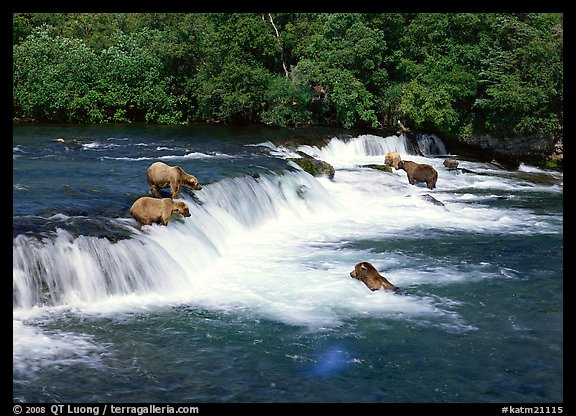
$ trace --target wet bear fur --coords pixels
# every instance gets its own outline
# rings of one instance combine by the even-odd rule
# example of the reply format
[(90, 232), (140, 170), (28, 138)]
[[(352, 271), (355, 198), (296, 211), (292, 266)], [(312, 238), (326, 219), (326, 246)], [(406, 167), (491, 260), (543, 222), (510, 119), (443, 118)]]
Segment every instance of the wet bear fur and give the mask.
[(355, 269), (350, 273), (350, 276), (363, 282), (370, 290), (375, 291), (381, 289), (392, 290), (396, 291), (398, 288), (381, 275), (371, 263), (367, 262), (360, 262), (355, 265)]
[(392, 152), (388, 152), (385, 156), (384, 163), (385, 165), (395, 167), (393, 168), (398, 169), (398, 164), (401, 160), (401, 157), (399, 153), (394, 151), (390, 151)]
[(398, 164), (398, 169), (406, 171), (408, 180), (411, 185), (415, 185), (417, 181), (418, 182), (426, 182), (428, 189), (435, 189), (438, 176), (438, 172), (430, 165), (426, 164), (420, 164), (415, 162), (409, 161), (400, 161)]
[(150, 192), (153, 196), (160, 197), (159, 189), (170, 188), (171, 198), (174, 199), (179, 197), (180, 189), (181, 186), (185, 186), (193, 190), (198, 190), (202, 189), (196, 177), (187, 173), (181, 168), (178, 166), (170, 166), (162, 162), (156, 162), (151, 164), (147, 170), (147, 181), (150, 188)]
[(179, 214), (189, 218), (191, 215), (187, 206), (183, 201), (174, 201), (169, 198), (156, 198), (144, 196), (140, 198), (134, 202), (130, 209), (130, 213), (136, 221), (144, 225), (149, 225), (153, 223), (158, 223), (163, 225), (167, 225), (170, 218), (173, 214)]

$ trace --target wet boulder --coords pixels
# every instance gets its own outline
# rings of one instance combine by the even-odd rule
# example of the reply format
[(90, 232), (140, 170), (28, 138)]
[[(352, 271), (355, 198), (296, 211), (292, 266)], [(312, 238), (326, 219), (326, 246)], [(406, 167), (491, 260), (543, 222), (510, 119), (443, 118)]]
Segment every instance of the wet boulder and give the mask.
[(367, 165), (362, 165), (362, 167), (374, 169), (391, 173), (393, 172), (392, 166), (386, 165), (373, 164), (369, 164)]
[(298, 158), (289, 158), (287, 159), (297, 164), (305, 171), (313, 176), (327, 175), (329, 179), (333, 179), (335, 174), (335, 170), (332, 165), (322, 160), (317, 159), (301, 151), (297, 151), (298, 155), (302, 157)]
[(437, 206), (444, 206), (446, 205), (442, 202), (438, 200), (429, 194), (422, 194), (424, 195), (420, 195), (420, 198), (424, 200)]
[[(418, 195), (419, 198), (434, 205), (439, 206), (445, 206), (445, 204), (441, 201), (440, 201), (429, 194), (421, 194), (423, 195)], [(411, 197), (414, 195), (406, 195), (406, 197)]]

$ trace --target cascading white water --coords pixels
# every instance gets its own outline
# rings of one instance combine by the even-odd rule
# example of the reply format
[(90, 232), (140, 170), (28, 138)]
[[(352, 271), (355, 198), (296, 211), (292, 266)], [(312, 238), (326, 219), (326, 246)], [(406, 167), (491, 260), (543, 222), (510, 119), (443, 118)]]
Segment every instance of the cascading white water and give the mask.
[[(340, 168), (346, 168), (364, 164), (383, 164), (385, 155), (390, 151), (398, 152), (402, 158), (417, 156), (415, 150), (409, 138), (404, 134), (383, 137), (370, 134), (364, 134), (349, 140), (344, 140), (336, 138), (331, 139), (326, 145), (321, 147), (306, 145), (299, 146), (297, 150), (319, 159), (326, 161)], [(417, 135), (416, 140), (424, 156), (445, 156), (447, 152), (442, 140), (435, 135)], [(276, 148), (272, 143), (264, 144), (280, 155), (291, 157), (299, 157), (295, 152), (283, 147)]]
[[(294, 172), (284, 175), (263, 175), (257, 178), (249, 176), (226, 179), (206, 186), (196, 194), (199, 204), (184, 196), (191, 213), (191, 220), (173, 219), (169, 227), (144, 226), (140, 232), (135, 229), (133, 238), (112, 242), (105, 238), (82, 236), (75, 238), (66, 231), (59, 229), (54, 237), (41, 240), (24, 235), (17, 236), (13, 242), (13, 272), (14, 309), (27, 309), (43, 304), (55, 305), (97, 302), (113, 296), (150, 292), (177, 292), (190, 289), (191, 275), (203, 269), (222, 254), (229, 242), (242, 237), (246, 231), (271, 218), (287, 213), (304, 217), (328, 202), (329, 196), (315, 180), (303, 172)], [(122, 218), (117, 226), (125, 227), (134, 221)]]
[[(383, 163), (384, 156), (391, 151), (395, 151), (403, 155), (411, 155), (415, 154), (413, 147), (408, 139), (405, 135), (384, 137), (367, 134), (348, 140), (344, 140), (336, 138), (331, 139), (325, 146), (321, 147), (307, 145), (299, 146), (297, 150), (301, 151), (309, 155), (322, 160), (329, 161), (336, 166), (344, 167), (351, 166), (363, 163), (373, 163), (366, 160), (373, 160), (377, 163)], [(296, 153), (284, 148), (278, 148), (280, 154), (292, 157), (299, 157)]]
[[(545, 232), (550, 225), (545, 221), (538, 221), (527, 230), (525, 213), (471, 206), (455, 207), (467, 194), (446, 195), (440, 199), (451, 198), (451, 207), (437, 207), (418, 198), (406, 198), (430, 190), (408, 185), (404, 172), (387, 173), (359, 167), (371, 163), (382, 163), (387, 151), (396, 151), (415, 160), (425, 159), (414, 154), (405, 136), (382, 137), (367, 135), (348, 140), (333, 139), (324, 147), (301, 146), (297, 149), (327, 161), (337, 167), (334, 181), (325, 177), (315, 178), (301, 170), (228, 178), (206, 185), (191, 198), (185, 193), (181, 194), (192, 215), (188, 218), (174, 218), (167, 227), (155, 225), (140, 227), (129, 217), (116, 220), (119, 227), (131, 227), (134, 232), (133, 237), (114, 242), (107, 239), (88, 236), (75, 237), (61, 229), (55, 236), (41, 240), (22, 234), (13, 240), (13, 308), (15, 315), (22, 316), (39, 307), (64, 306), (100, 311), (120, 306), (132, 309), (141, 305), (180, 302), (208, 309), (242, 308), (285, 322), (315, 326), (334, 326), (342, 317), (374, 311), (407, 315), (440, 315), (434, 298), (400, 297), (385, 293), (373, 294), (348, 276), (357, 261), (371, 260), (392, 273), (392, 281), (399, 286), (420, 280), (442, 282), (446, 279), (459, 279), (468, 274), (466, 270), (437, 268), (433, 274), (424, 267), (435, 260), (423, 258), (408, 266), (404, 255), (392, 252), (380, 256), (368, 250), (345, 247), (348, 242), (363, 239), (393, 238), (409, 230), (412, 238), (425, 238), (429, 229), (489, 231), (504, 228), (519, 232)], [(495, 181), (490, 176), (442, 175), (438, 181), (445, 190), (463, 187), (508, 186), (506, 180)], [(267, 143), (271, 154), (284, 158), (296, 155), (293, 151)], [(491, 277), (494, 272), (489, 270), (484, 274), (475, 272), (477, 278)], [(440, 170), (441, 159), (426, 159)]]
[(413, 148), (405, 135), (384, 137), (368, 134), (357, 137), (351, 140), (344, 141), (339, 139), (333, 139), (325, 146), (321, 150), (315, 147), (305, 146), (300, 147), (303, 149), (309, 149), (330, 159), (347, 159), (353, 156), (358, 156), (362, 157), (371, 156), (381, 156), (391, 151), (395, 151), (401, 154), (414, 154)]
[(416, 134), (416, 140), (421, 151), (423, 155), (428, 156), (440, 155), (444, 156), (448, 153), (442, 140), (437, 136), (433, 134)]

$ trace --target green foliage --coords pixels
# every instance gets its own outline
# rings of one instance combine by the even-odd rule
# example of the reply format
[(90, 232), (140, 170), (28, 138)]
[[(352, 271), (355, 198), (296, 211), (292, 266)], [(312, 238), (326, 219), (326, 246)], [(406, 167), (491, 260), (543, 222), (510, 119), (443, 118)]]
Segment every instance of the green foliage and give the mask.
[(269, 75), (263, 68), (254, 68), (242, 63), (228, 63), (224, 62), (219, 73), (209, 78), (202, 71), (199, 77), (206, 76), (199, 79), (200, 90), (197, 97), (199, 116), (210, 121), (224, 122), (257, 121), (263, 106), (263, 96), (269, 80)]
[(41, 27), (20, 44), (13, 47), (13, 91), (14, 103), (20, 117), (42, 121), (73, 122), (129, 122), (137, 120), (174, 124), (179, 122), (180, 113), (174, 106), (175, 99), (166, 92), (171, 79), (163, 73), (162, 62), (145, 46), (145, 42), (160, 34), (143, 32), (136, 34), (119, 36), (117, 44), (97, 54), (81, 40), (50, 35), (46, 27)]
[(348, 69), (358, 80), (363, 80), (366, 87), (371, 89), (378, 88), (386, 79), (387, 75), (385, 70), (382, 66), (385, 45), (383, 33), (378, 29), (368, 27), (364, 22), (361, 14), (329, 14), (320, 16), (322, 28), (318, 33), (312, 36), (308, 48), (306, 57), (321, 66), (334, 69)]
[(383, 118), (383, 124), (389, 126), (396, 125), (397, 120), (403, 117), (403, 114), (401, 108), (402, 95), (403, 84), (398, 82), (392, 82), (384, 89), (384, 93), (380, 100), (379, 111)]
[(269, 125), (274, 125), (284, 127), (295, 127), (307, 124), (311, 122), (312, 113), (309, 108), (310, 95), (307, 87), (284, 77), (278, 75), (271, 78), (263, 98), (265, 103), (261, 116), (262, 121)]
[(315, 13), (13, 13), (13, 117), (42, 121), (99, 123), (139, 121), (170, 124), (204, 121), (229, 123), (254, 122), (290, 127), (313, 123), (334, 123), (348, 128), (358, 126), (396, 126), (396, 119), (410, 127), (432, 130), (449, 137), (466, 138), (478, 134), (500, 136), (548, 134), (560, 131), (563, 121), (563, 15), (556, 13)]
[(45, 27), (36, 30), (21, 44), (13, 47), (13, 95), (14, 105), (21, 117), (35, 119), (41, 121), (45, 120), (62, 122), (71, 120), (90, 121), (87, 117), (86, 111), (89, 107), (90, 99), (94, 92), (98, 56), (92, 51), (80, 40), (60, 37), (51, 37)]
[(148, 122), (162, 122), (172, 124), (178, 123), (181, 114), (175, 107), (175, 98), (167, 92), (172, 78), (163, 73), (163, 64), (158, 55), (154, 53), (148, 45), (162, 37), (162, 32), (145, 30), (129, 35), (121, 35), (116, 45), (102, 51), (100, 58), (101, 73), (99, 79), (99, 84), (101, 88), (101, 99), (105, 113), (115, 122), (129, 122), (143, 119)]
[(22, 41), (32, 32), (33, 26), (31, 22), (31, 13), (14, 13), (12, 21), (13, 21), (12, 29), (13, 33), (13, 45), (14, 45)]
[(523, 20), (516, 16), (500, 15), (495, 18), (492, 27), (496, 35), (495, 42), (482, 61), (482, 69), (478, 75), (479, 84), (483, 87), (474, 104), (479, 116), (477, 122), (478, 129), (494, 133), (501, 136), (510, 135), (527, 135), (537, 133), (550, 133), (561, 128), (563, 113), (563, 94), (562, 17), (553, 15), (535, 15), (527, 15)]
[(455, 136), (464, 118), (469, 117), (471, 103), (476, 91), (476, 82), (474, 76), (455, 63), (448, 56), (434, 60), (430, 58), (420, 65), (415, 64), (411, 61), (405, 64), (413, 74), (410, 81), (403, 84), (400, 111), (411, 119), (417, 128), (433, 128)]
[(320, 30), (311, 36), (304, 55), (294, 69), (295, 79), (304, 84), (308, 84), (310, 88), (319, 87), (325, 92), (320, 109), (320, 114), (333, 115), (335, 120), (347, 128), (357, 125), (369, 125), (376, 128), (380, 124), (375, 111), (378, 101), (377, 96), (386, 79), (386, 70), (382, 67), (384, 47), (382, 31), (366, 26), (360, 14), (330, 14), (320, 16)]
[(403, 79), (402, 93), (400, 111), (407, 120), (407, 124), (419, 128), (432, 129), (453, 137), (463, 134), (471, 135), (469, 127), (473, 114), (471, 110), (478, 88), (476, 79), (478, 70), (478, 64), (485, 44), (489, 43), (485, 37), (487, 15), (467, 14), (420, 14), (411, 21), (401, 42), (403, 54), (398, 66)]

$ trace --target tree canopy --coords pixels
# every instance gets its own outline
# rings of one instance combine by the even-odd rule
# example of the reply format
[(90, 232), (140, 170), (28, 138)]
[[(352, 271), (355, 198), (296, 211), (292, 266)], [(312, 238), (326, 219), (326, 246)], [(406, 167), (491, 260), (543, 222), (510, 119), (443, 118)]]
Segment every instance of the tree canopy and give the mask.
[(563, 14), (551, 13), (190, 13), (13, 13), (13, 117), (38, 121), (96, 123), (145, 121), (150, 123), (177, 124), (196, 122), (253, 122), (279, 126), (298, 126), (310, 124), (336, 124), (347, 128), (395, 126), (398, 119), (405, 125), (463, 139), (477, 133), (500, 137), (551, 133), (563, 127)]

